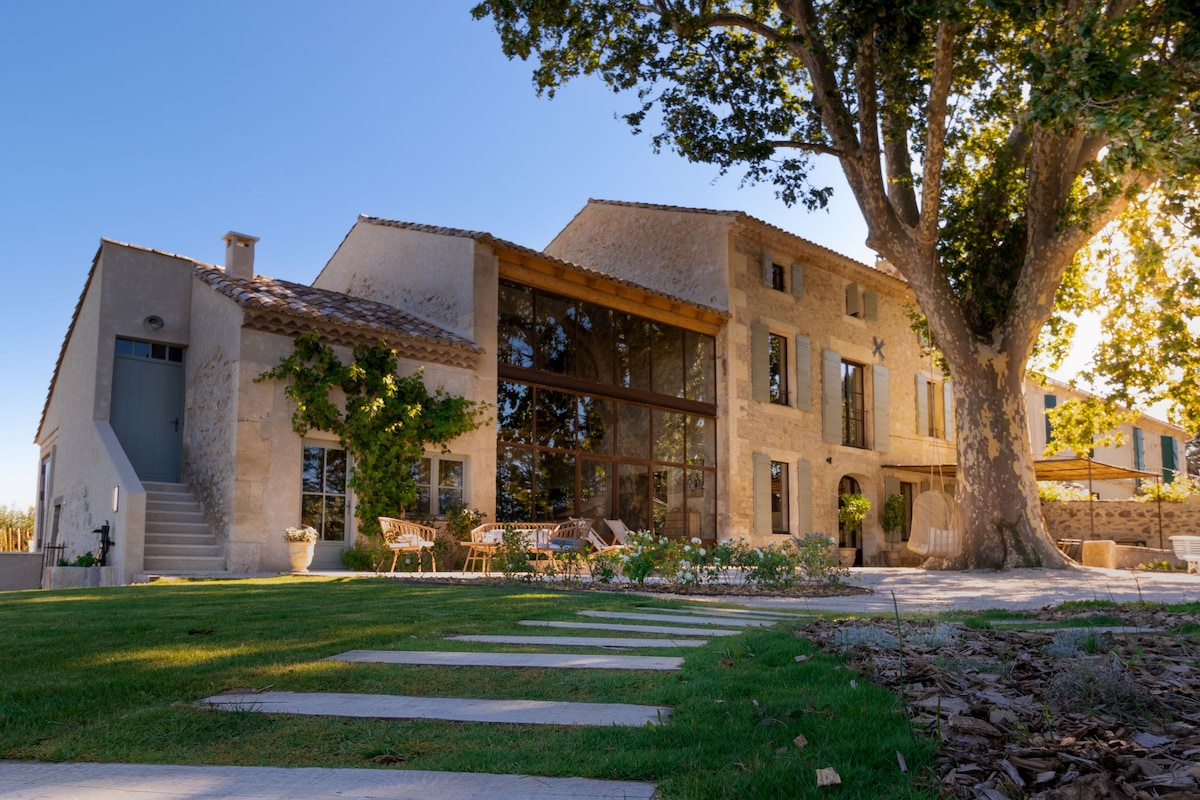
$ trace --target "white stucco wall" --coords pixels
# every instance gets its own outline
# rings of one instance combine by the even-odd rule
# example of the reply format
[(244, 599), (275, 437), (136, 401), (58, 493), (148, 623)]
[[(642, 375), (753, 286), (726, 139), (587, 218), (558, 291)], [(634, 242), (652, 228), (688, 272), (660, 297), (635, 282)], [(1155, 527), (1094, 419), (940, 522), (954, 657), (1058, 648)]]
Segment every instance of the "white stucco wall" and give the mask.
[[(92, 277), (85, 292), (60, 364), (37, 442), (43, 458), (53, 453), (53, 469), (45, 508), (37, 511), (45, 517), (45, 536), (49, 541), (55, 505), (60, 506), (57, 544), (66, 544), (68, 561), (85, 552), (98, 552), (98, 537), (91, 531), (108, 519), (116, 545), (109, 557), (123, 583), (130, 581), (142, 570), (145, 492), (112, 434), (109, 419), (115, 339), (119, 336), (185, 347), (190, 320), (190, 261), (104, 241)], [(165, 326), (158, 332), (147, 331), (142, 322), (150, 314), (162, 317)], [(117, 512), (112, 510), (113, 489), (118, 488)]]

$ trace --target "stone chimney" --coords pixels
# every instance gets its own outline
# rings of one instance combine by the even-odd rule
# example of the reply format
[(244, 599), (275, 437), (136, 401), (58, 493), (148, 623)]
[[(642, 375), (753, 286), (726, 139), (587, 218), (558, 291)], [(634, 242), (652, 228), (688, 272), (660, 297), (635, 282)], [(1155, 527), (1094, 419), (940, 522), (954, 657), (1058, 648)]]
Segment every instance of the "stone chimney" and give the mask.
[(247, 279), (253, 278), (254, 272), (254, 247), (259, 238), (231, 231), (222, 238), (226, 242), (225, 273), (230, 276)]

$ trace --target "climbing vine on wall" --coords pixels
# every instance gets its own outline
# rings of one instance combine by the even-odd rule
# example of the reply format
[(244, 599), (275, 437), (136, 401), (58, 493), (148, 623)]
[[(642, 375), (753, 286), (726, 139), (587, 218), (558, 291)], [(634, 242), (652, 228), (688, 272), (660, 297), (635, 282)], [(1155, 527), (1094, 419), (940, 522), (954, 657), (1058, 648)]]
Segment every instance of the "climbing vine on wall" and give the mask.
[[(292, 426), (302, 436), (313, 428), (336, 434), (355, 464), (349, 482), (357, 497), (356, 513), (360, 533), (379, 534), (378, 516), (397, 516), (414, 506), (418, 495), (412, 472), (428, 445), (442, 445), (483, 424), (486, 405), (444, 392), (440, 387), (430, 394), (420, 372), (405, 376), (396, 375), (397, 356), (384, 342), (354, 346), (352, 363), (343, 365), (333, 349), (312, 332), (296, 336), (294, 349), (276, 367), (258, 376), (256, 381), (277, 380), (288, 382), (285, 391), (294, 406)], [(345, 395), (344, 406), (340, 407), (330, 395), (337, 389)]]

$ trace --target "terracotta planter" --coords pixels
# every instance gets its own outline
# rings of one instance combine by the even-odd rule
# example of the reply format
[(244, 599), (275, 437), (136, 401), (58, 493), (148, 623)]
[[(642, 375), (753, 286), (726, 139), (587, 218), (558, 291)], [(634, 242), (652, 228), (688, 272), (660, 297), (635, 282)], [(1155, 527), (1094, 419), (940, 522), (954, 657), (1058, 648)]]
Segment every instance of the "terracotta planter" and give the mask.
[(315, 543), (307, 542), (287, 542), (289, 559), (292, 572), (302, 573), (306, 573), (314, 555)]
[(852, 547), (839, 547), (838, 550), (839, 561), (842, 566), (849, 567), (853, 566), (857, 556), (857, 549)]
[(899, 550), (884, 550), (882, 554), (885, 568), (886, 567), (892, 568), (900, 566), (901, 554)]

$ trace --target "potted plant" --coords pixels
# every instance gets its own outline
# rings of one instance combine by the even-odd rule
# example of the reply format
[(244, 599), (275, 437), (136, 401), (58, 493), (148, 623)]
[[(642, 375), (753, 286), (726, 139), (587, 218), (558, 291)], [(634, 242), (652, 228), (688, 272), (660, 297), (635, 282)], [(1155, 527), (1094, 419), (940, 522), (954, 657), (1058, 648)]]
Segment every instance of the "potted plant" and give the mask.
[(307, 572), (313, 558), (315, 543), (318, 537), (317, 531), (308, 525), (301, 527), (290, 527), (285, 530), (284, 537), (288, 547), (288, 553), (292, 571), (302, 573)]
[[(881, 525), (889, 543), (898, 543), (906, 521), (906, 505), (904, 497), (898, 494), (893, 494), (887, 497), (881, 516)], [(896, 550), (888, 550), (883, 553), (886, 566), (893, 567), (899, 564), (900, 553)]]
[[(840, 494), (838, 517), (839, 521), (842, 525), (842, 542), (855, 542), (861, 534), (862, 524), (870, 509), (870, 501), (861, 493)], [(843, 566), (853, 566), (857, 553), (857, 547), (839, 547), (839, 559)]]

